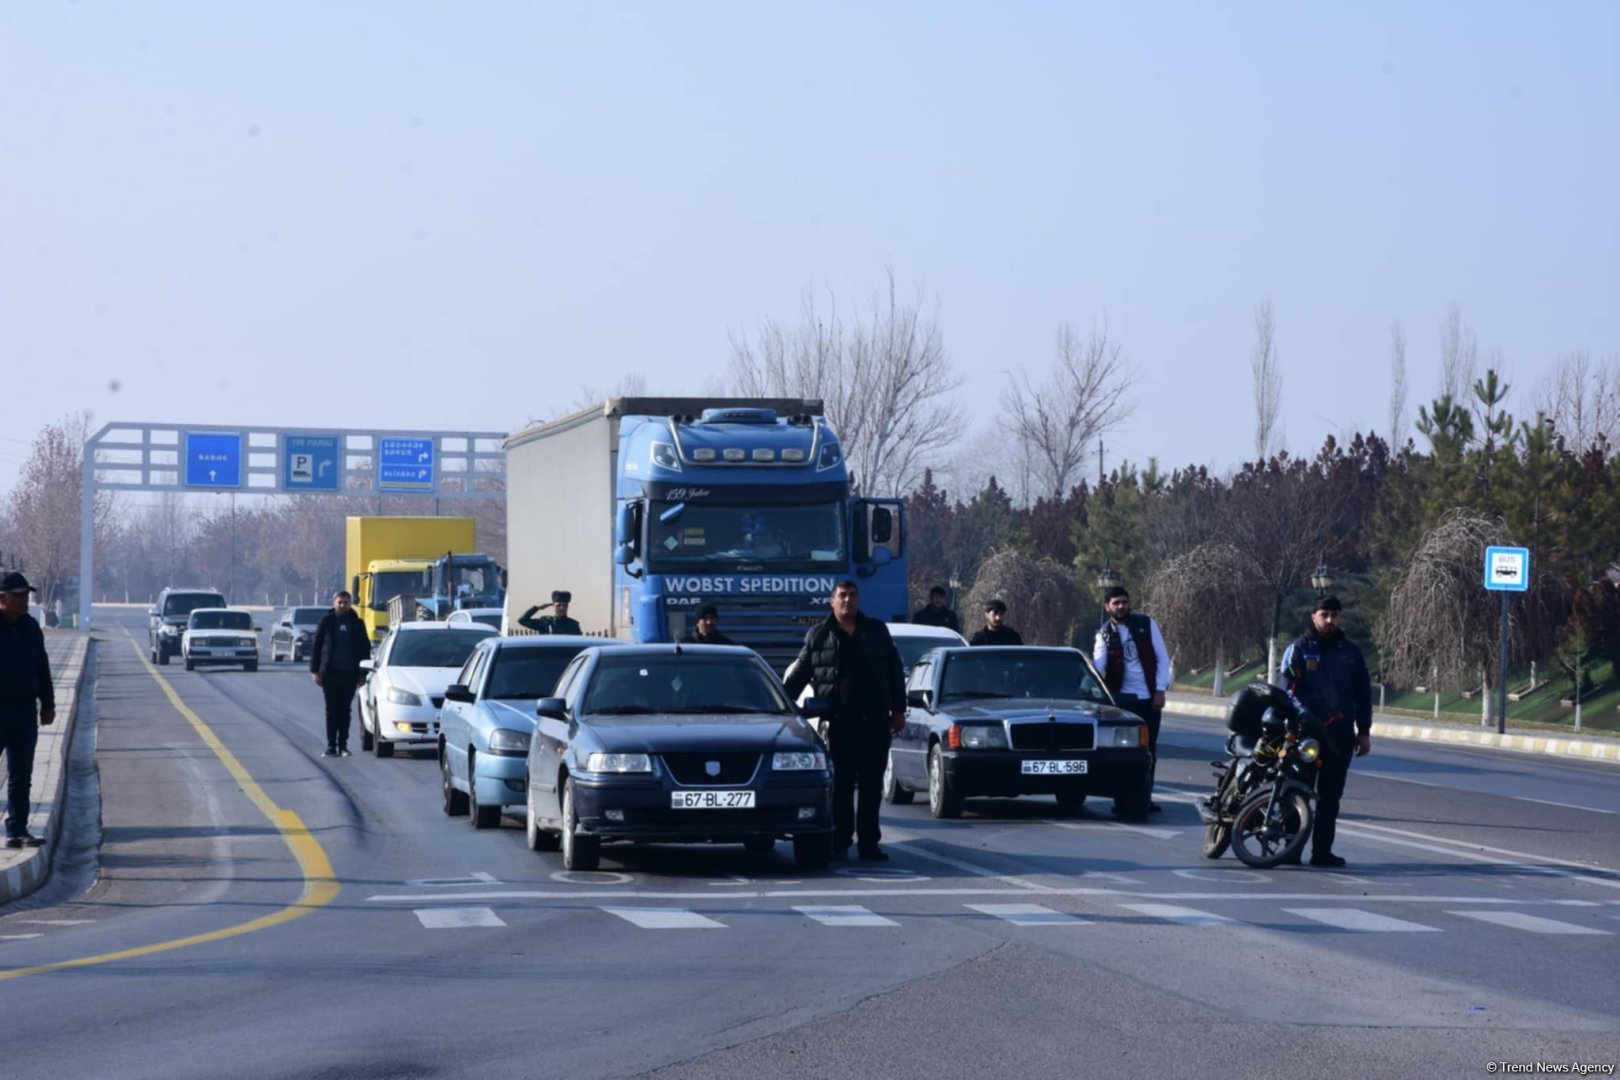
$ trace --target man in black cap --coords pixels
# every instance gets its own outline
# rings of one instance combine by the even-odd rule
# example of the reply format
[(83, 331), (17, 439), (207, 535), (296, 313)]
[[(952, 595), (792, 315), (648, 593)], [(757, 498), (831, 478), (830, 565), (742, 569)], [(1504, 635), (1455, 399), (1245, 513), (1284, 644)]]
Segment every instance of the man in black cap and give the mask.
[[(579, 623), (568, 616), (571, 593), (565, 590), (554, 590), (551, 594), (551, 604), (532, 606), (518, 618), (519, 624), (540, 634), (557, 635), (579, 635), (583, 633)], [(535, 617), (536, 613), (547, 608), (553, 608), (553, 614)]]
[(969, 640), (971, 646), (999, 645), (1023, 645), (1022, 635), (1005, 623), (1007, 606), (1003, 600), (996, 598), (985, 603), (985, 628), (975, 632)]
[(353, 608), (351, 595), (345, 589), (334, 593), (332, 610), (326, 613), (317, 625), (310, 653), (310, 669), (314, 681), (322, 690), (325, 704), (326, 748), (323, 757), (350, 757), (347, 744), (352, 714), (352, 703), (359, 685), (364, 682), (367, 673), (359, 664), (371, 657), (371, 647), (364, 623)]
[(695, 630), (687, 631), (680, 640), (684, 644), (729, 645), (735, 644), (732, 640), (718, 631), (718, 610), (714, 603), (705, 603), (697, 609)]
[(1310, 865), (1329, 868), (1344, 867), (1346, 860), (1332, 852), (1340, 803), (1352, 758), (1369, 754), (1372, 716), (1369, 674), (1361, 650), (1344, 636), (1340, 627), (1342, 605), (1334, 595), (1321, 596), (1313, 607), (1311, 628), (1289, 645), (1283, 656), (1280, 683), (1297, 704), (1324, 724), (1323, 753), (1317, 779), (1317, 799)]
[(20, 572), (12, 571), (0, 578), (0, 750), (4, 751), (8, 766), (8, 801), (5, 822), (6, 848), (39, 847), (44, 839), (29, 834), (27, 826), (31, 803), (31, 776), (40, 725), (52, 725), (55, 716), (53, 683), (41, 625), (28, 612), (29, 594), (37, 591)]
[(914, 624), (946, 628), (959, 633), (960, 627), (957, 615), (947, 604), (947, 590), (942, 586), (931, 587), (929, 603), (915, 612), (911, 620)]

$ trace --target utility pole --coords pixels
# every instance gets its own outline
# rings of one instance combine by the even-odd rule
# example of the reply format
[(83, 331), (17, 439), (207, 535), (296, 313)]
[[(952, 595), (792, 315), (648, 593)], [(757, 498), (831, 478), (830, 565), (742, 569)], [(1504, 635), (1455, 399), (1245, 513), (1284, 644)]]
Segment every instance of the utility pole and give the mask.
[(1098, 442), (1098, 465), (1099, 469), (1098, 480), (1098, 486), (1101, 487), (1105, 479), (1104, 462), (1104, 444), (1103, 440), (1099, 435)]

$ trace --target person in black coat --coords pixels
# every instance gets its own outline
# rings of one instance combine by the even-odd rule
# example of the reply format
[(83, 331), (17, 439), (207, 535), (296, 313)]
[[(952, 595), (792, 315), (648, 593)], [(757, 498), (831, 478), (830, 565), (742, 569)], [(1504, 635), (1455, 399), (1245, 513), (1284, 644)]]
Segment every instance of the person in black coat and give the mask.
[(968, 641), (971, 646), (1001, 645), (1023, 645), (1022, 636), (1015, 630), (1005, 624), (1007, 606), (1002, 599), (992, 599), (985, 604), (985, 628), (975, 632)]
[(326, 736), (325, 757), (350, 756), (347, 744), (355, 692), (365, 676), (359, 664), (371, 656), (371, 647), (364, 622), (353, 609), (351, 595), (346, 591), (338, 591), (333, 598), (333, 609), (324, 616), (317, 626), (310, 654), (310, 668), (315, 682), (322, 690), (325, 701)]
[(28, 612), (28, 594), (37, 591), (20, 572), (12, 571), (0, 581), (0, 750), (4, 750), (8, 771), (7, 814), (5, 820), (6, 848), (38, 847), (45, 841), (27, 831), (31, 800), (31, 777), (40, 726), (53, 724), (55, 717), (54, 689), (43, 633), (38, 622)]
[(906, 704), (902, 662), (885, 623), (860, 613), (858, 585), (848, 578), (837, 583), (831, 596), (832, 613), (826, 621), (811, 629), (784, 683), (790, 698), (796, 700), (807, 684), (832, 707), (826, 727), (834, 770), (834, 858), (845, 857), (852, 839), (857, 839), (860, 859), (884, 862), (889, 857), (880, 849), (879, 807), (891, 736), (904, 727)]
[(718, 611), (716, 605), (707, 602), (696, 611), (696, 628), (685, 633), (679, 641), (683, 644), (731, 645), (735, 644), (730, 638), (718, 631)]
[(911, 620), (913, 624), (946, 628), (960, 633), (960, 627), (957, 615), (947, 604), (947, 592), (944, 587), (935, 585), (930, 591), (930, 597), (928, 605), (918, 609), (913, 615)]

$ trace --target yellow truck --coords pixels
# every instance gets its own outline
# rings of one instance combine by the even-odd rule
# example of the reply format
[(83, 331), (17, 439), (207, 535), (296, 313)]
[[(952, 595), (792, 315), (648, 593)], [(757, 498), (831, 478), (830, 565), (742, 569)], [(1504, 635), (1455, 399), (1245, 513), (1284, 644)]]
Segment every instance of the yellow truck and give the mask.
[(373, 643), (379, 640), (389, 624), (389, 600), (400, 595), (415, 597), (423, 594), (433, 569), (448, 552), (475, 552), (476, 524), (471, 517), (388, 516), (384, 517), (349, 516), (346, 520), (346, 567), (355, 609), (364, 622)]

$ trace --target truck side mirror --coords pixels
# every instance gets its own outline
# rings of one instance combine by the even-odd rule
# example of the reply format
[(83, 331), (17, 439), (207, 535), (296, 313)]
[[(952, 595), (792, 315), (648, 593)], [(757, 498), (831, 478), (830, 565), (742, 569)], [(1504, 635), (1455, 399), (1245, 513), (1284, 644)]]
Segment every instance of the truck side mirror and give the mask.
[(886, 545), (891, 541), (893, 534), (893, 514), (888, 508), (880, 506), (872, 509), (870, 532), (870, 541), (873, 546)]

